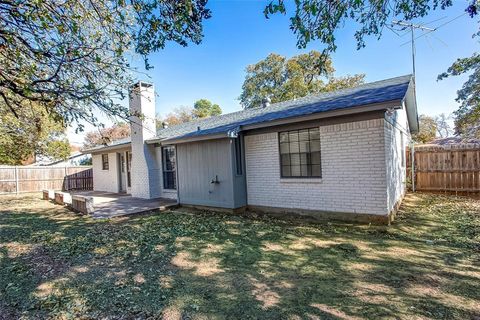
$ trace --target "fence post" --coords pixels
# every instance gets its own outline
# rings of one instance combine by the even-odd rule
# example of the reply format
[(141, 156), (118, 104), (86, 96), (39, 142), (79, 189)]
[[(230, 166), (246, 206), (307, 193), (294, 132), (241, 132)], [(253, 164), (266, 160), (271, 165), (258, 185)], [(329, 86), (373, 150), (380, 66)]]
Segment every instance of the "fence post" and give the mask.
[(20, 193), (19, 192), (19, 183), (18, 170), (18, 166), (15, 166), (14, 168), (15, 182), (15, 186), (16, 194)]

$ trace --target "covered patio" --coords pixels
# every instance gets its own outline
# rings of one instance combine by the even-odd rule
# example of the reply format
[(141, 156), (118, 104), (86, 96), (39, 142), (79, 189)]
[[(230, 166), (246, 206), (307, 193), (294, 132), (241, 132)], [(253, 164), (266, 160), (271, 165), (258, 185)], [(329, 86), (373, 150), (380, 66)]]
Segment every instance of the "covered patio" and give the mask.
[(125, 193), (115, 193), (96, 191), (77, 191), (73, 192), (70, 192), (70, 195), (77, 195), (93, 197), (94, 210), (91, 217), (98, 219), (105, 218), (110, 218), (140, 213), (155, 210), (163, 211), (177, 206), (176, 200), (164, 198), (147, 199), (137, 198)]

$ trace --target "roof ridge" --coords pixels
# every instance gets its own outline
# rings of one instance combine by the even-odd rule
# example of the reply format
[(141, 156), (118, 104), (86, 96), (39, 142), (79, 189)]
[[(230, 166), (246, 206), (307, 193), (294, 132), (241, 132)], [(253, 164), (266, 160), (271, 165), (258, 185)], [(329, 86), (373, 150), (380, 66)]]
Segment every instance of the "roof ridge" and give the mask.
[[(178, 124), (167, 129), (186, 127), (198, 125), (229, 117), (233, 117), (236, 115), (244, 113), (261, 113), (261, 111), (275, 111), (276, 108), (283, 106), (287, 106), (292, 103), (291, 107), (296, 107), (303, 101), (313, 98), (321, 98), (334, 97), (342, 94), (371, 86), (377, 85), (381, 83), (387, 82), (403, 78), (412, 77), (412, 74), (407, 74), (399, 76), (361, 84), (354, 87), (340, 89), (333, 91), (310, 94), (299, 98), (274, 103), (267, 107), (263, 107), (249, 108), (206, 118)], [(163, 131), (168, 128), (161, 128), (157, 130), (157, 137)]]

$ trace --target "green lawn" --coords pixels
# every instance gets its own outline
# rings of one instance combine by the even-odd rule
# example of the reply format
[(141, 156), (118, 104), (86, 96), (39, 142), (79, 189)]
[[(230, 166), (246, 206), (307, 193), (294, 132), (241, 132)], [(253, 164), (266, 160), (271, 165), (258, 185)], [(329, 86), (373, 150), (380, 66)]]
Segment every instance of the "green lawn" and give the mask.
[(300, 319), (371, 319), (375, 318), (408, 319), (480, 319), (480, 200), (420, 194), (408, 195), (396, 220), (391, 227), (360, 226), (341, 224), (308, 224), (220, 215), (205, 212), (193, 214), (183, 209), (173, 211), (107, 221), (94, 221), (87, 217), (80, 217), (58, 206), (32, 197), (4, 197), (0, 199), (0, 318), (86, 318), (131, 319), (156, 318), (177, 319), (235, 318)]

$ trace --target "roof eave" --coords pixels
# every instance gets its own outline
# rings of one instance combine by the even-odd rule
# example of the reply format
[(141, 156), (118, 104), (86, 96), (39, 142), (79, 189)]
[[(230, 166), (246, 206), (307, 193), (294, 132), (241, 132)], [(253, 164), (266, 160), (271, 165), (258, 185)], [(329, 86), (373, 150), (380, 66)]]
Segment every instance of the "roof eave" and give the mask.
[(93, 148), (82, 150), (79, 151), (83, 154), (93, 154), (100, 153), (105, 151), (109, 151), (118, 149), (122, 149), (128, 147), (130, 147), (131, 143), (132, 142), (127, 142), (119, 144), (113, 145), (112, 145), (99, 148)]
[(209, 140), (220, 139), (229, 137), (227, 133), (221, 133), (219, 134), (214, 134), (196, 135), (179, 137), (167, 139), (158, 138), (152, 139), (146, 141), (147, 144), (155, 144), (168, 145), (184, 143), (191, 142)]

